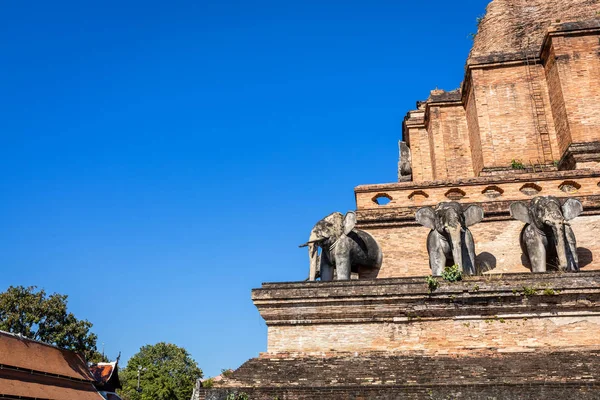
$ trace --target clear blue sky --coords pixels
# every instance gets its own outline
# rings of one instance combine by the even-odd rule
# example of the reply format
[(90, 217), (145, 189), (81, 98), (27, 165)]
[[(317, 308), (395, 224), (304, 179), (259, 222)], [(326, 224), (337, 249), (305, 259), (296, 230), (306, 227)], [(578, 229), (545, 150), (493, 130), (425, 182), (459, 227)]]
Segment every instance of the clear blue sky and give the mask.
[(308, 272), (308, 255), (297, 246), (305, 241), (314, 222), (331, 212), (354, 209), (354, 186), (395, 181), (402, 118), (434, 88), (458, 88), (477, 21), (488, 1), (261, 1), (4, 1), (0, 7), (0, 133), (0, 291), (11, 285), (34, 285), (68, 295), (70, 309), (79, 317), (90, 320), (110, 358), (122, 351), (125, 361), (143, 345), (166, 340), (188, 349), (208, 377), (266, 351), (266, 326), (250, 300), (250, 290), (263, 282), (304, 280)]

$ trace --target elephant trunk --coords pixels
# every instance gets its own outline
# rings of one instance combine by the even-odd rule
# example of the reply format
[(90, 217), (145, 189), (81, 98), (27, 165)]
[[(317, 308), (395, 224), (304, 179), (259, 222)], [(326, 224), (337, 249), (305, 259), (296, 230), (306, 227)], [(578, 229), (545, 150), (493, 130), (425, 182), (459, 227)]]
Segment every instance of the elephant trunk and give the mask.
[(459, 266), (459, 268), (462, 272), (463, 268), (462, 252), (463, 244), (463, 232), (462, 228), (459, 224), (457, 227), (448, 227), (447, 229), (449, 233), (451, 241), (451, 248), (454, 261), (454, 264)]
[(568, 264), (566, 250), (566, 245), (565, 230), (564, 221), (558, 221), (560, 222), (550, 224), (553, 232), (555, 241), (558, 260), (559, 265), (558, 266), (559, 270), (566, 271), (568, 267)]
[(319, 257), (318, 256), (318, 246), (314, 243), (309, 243), (308, 246), (309, 256), (310, 260), (309, 281), (315, 281), (317, 277), (318, 261)]

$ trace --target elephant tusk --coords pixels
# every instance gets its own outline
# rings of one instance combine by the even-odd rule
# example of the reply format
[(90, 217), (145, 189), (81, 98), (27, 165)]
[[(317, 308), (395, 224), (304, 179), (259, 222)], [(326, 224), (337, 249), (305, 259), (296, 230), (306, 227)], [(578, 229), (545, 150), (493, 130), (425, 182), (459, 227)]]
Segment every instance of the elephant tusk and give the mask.
[(298, 248), (302, 248), (307, 247), (312, 244), (315, 244), (319, 242), (319, 240), (314, 240), (298, 246), (300, 247)]

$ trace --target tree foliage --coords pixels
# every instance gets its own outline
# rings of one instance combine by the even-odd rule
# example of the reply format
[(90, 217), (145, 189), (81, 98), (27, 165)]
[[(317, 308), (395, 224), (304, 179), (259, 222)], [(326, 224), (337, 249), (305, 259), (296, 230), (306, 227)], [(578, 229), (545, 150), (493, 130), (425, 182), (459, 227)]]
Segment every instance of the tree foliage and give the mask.
[[(126, 368), (121, 371), (119, 375), (123, 388), (119, 394), (126, 400), (190, 400), (196, 380), (202, 377), (202, 371), (186, 350), (173, 344), (161, 342), (154, 345), (143, 346), (129, 361)], [(137, 392), (137, 384), (138, 370), (140, 374), (140, 384), (141, 392)]]
[(44, 290), (37, 290), (37, 287), (11, 286), (4, 292), (0, 294), (0, 329), (12, 333), (67, 349), (82, 352), (88, 361), (103, 361), (104, 357), (97, 352), (96, 344), (97, 336), (90, 332), (92, 325), (88, 320), (79, 320), (71, 313), (67, 311), (67, 296), (58, 294), (47, 295)]

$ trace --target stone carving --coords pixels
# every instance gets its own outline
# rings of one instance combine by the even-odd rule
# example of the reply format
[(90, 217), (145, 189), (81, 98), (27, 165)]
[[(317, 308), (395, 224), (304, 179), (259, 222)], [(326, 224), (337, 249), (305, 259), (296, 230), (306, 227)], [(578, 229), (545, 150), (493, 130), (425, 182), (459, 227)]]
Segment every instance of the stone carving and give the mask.
[(512, 217), (526, 223), (521, 233), (520, 241), (523, 252), (528, 259), (531, 265), (532, 272), (546, 272), (548, 265), (563, 271), (579, 271), (579, 266), (575, 236), (572, 229), (567, 221), (571, 220), (580, 215), (583, 210), (581, 202), (575, 199), (569, 199), (562, 205), (556, 197), (550, 196), (540, 196), (532, 199), (530, 203), (516, 202), (511, 204), (510, 211)]
[(406, 142), (400, 140), (399, 145), (399, 152), (400, 154), (398, 166), (398, 177), (400, 182), (404, 181), (408, 181), (412, 180), (412, 162), (411, 151)]
[[(308, 242), (300, 247), (308, 247), (310, 262), (309, 280), (314, 282), (320, 273), (321, 281), (331, 281), (334, 277), (334, 268), (339, 280), (350, 280), (352, 272), (359, 274), (359, 278), (376, 277), (382, 263), (383, 255), (377, 241), (369, 234), (361, 230), (355, 229), (356, 217), (355, 212), (348, 212), (345, 216), (338, 212), (334, 212), (318, 222), (312, 229)], [(317, 251), (321, 248), (320, 257)]]
[(477, 275), (475, 260), (475, 249), (473, 237), (468, 227), (478, 223), (483, 219), (484, 215), (483, 209), (478, 206), (470, 206), (464, 210), (458, 202), (443, 202), (434, 207), (425, 207), (418, 210), (416, 214), (416, 222), (432, 230), (427, 237), (427, 248), (429, 255), (431, 269), (434, 276), (440, 276), (446, 266), (458, 265), (465, 275)]

